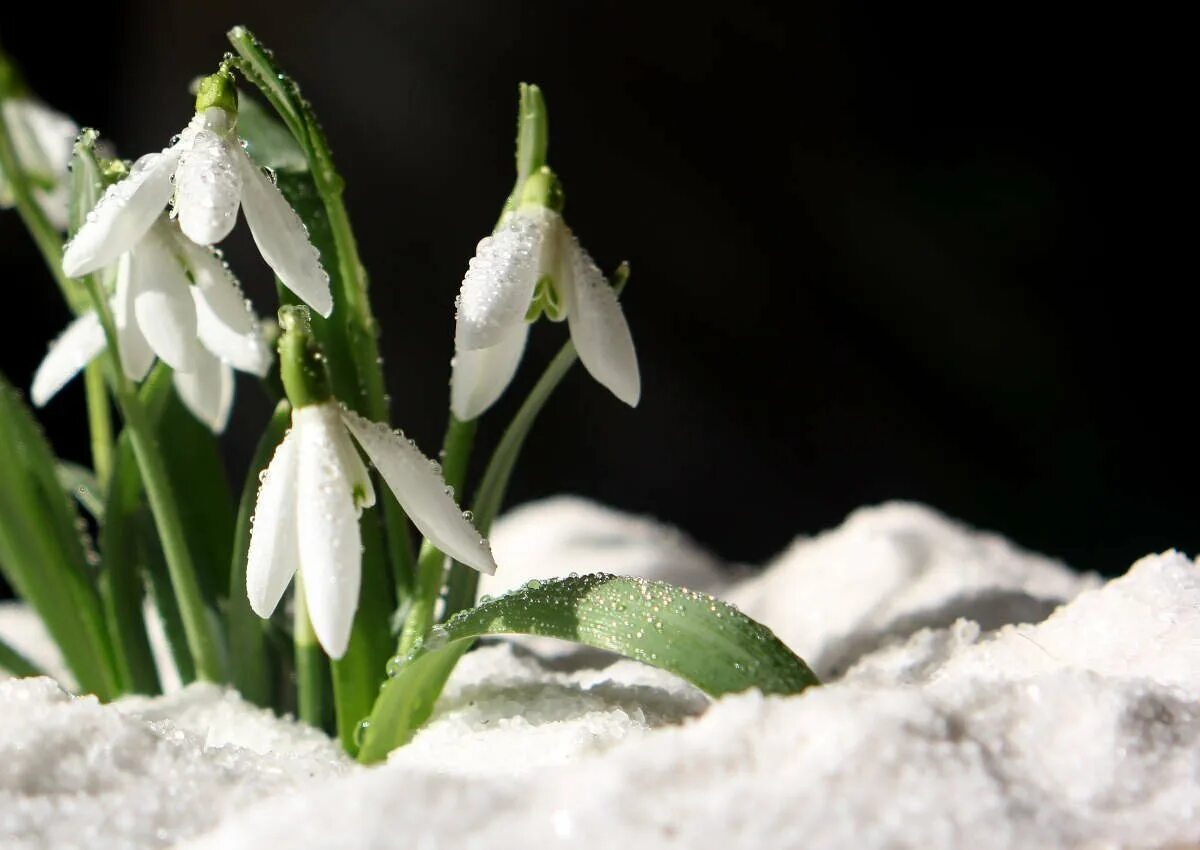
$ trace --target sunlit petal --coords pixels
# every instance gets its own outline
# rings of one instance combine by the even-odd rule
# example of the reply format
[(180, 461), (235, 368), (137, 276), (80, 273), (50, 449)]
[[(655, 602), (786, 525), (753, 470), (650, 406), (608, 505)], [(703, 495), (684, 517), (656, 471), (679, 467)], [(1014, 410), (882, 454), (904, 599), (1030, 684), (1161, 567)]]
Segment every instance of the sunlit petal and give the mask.
[(264, 340), (258, 320), (236, 279), (220, 257), (211, 249), (196, 245), (185, 238), (178, 241), (192, 274), (195, 285), (192, 289), (196, 307), (198, 337), (204, 347), (234, 368), (260, 376), (265, 375), (272, 361), (271, 349)]
[(297, 437), (294, 427), (276, 449), (273, 458), (262, 476), (254, 510), (247, 556), (247, 596), (252, 609), (259, 617), (270, 617), (298, 567), (299, 555), (296, 522)]
[(154, 353), (138, 326), (134, 312), (133, 298), (135, 293), (132, 278), (133, 267), (131, 254), (127, 253), (118, 258), (115, 294), (113, 300), (113, 312), (117, 333), (117, 341), (122, 368), (127, 377), (136, 382), (143, 380), (152, 366), (155, 358)]
[(359, 597), (362, 550), (359, 522), (360, 510), (356, 507), (351, 483), (338, 442), (339, 433), (343, 430), (338, 409), (332, 402), (297, 408), (293, 415), (293, 428), (297, 434), (299, 463), (296, 486), (298, 539), (308, 612), (317, 639), (330, 657), (339, 659), (346, 650)]
[(231, 411), (234, 394), (234, 375), (230, 367), (202, 347), (197, 350), (192, 369), (187, 372), (173, 372), (174, 385), (181, 400), (191, 413), (215, 433), (222, 433), (227, 425)]
[(31, 401), (38, 407), (45, 405), (55, 394), (105, 348), (106, 342), (103, 328), (95, 312), (88, 312), (75, 319), (58, 338), (51, 343), (47, 354), (35, 373), (31, 388)]
[(456, 350), (462, 351), (493, 347), (511, 333), (518, 323), (523, 323), (541, 270), (543, 247), (556, 228), (559, 218), (554, 212), (541, 208), (510, 215), (495, 234), (482, 240), (470, 262), (456, 301)]
[(198, 347), (196, 310), (187, 276), (165, 239), (151, 231), (131, 254), (131, 284), (135, 316), (140, 330), (157, 356), (176, 370), (187, 371), (192, 368)]
[(560, 293), (564, 300), (572, 340), (583, 364), (596, 380), (627, 404), (636, 407), (640, 398), (640, 376), (636, 354), (629, 327), (615, 293), (601, 271), (569, 230), (564, 229), (561, 255), (565, 272), (558, 275)]
[(461, 350), (456, 353), (452, 362), (451, 391), (451, 404), (454, 415), (462, 421), (468, 421), (477, 417), (489, 408), (503, 393), (514, 376), (520, 362), (526, 343), (529, 331), (529, 324), (523, 321), (501, 337), (499, 342), (490, 348), (475, 350)]
[(227, 112), (219, 107), (212, 107), (203, 114), (204, 121), (190, 136), (183, 149), (175, 177), (175, 208), (182, 232), (190, 239), (200, 245), (211, 245), (225, 238), (235, 225), (242, 192), (242, 172), (237, 166), (237, 157), (241, 155), (227, 138), (228, 126)]
[(134, 165), (128, 177), (109, 187), (96, 206), (87, 216), (84, 224), (67, 245), (63, 257), (63, 271), (70, 277), (78, 277), (109, 265), (135, 245), (160, 216), (171, 194), (171, 178), (180, 157), (179, 144), (160, 153), (144, 156)]
[(322, 316), (328, 317), (333, 308), (329, 279), (321, 264), (319, 253), (309, 240), (307, 229), (272, 181), (255, 166), (240, 148), (235, 158), (243, 178), (243, 208), (255, 242), (262, 256), (284, 285)]
[(494, 573), (496, 566), (488, 545), (472, 524), (464, 516), (447, 487), (439, 469), (402, 434), (343, 409), (342, 416), (347, 426), (390, 488), (403, 509), (420, 531), (441, 551), (461, 562), (483, 572)]

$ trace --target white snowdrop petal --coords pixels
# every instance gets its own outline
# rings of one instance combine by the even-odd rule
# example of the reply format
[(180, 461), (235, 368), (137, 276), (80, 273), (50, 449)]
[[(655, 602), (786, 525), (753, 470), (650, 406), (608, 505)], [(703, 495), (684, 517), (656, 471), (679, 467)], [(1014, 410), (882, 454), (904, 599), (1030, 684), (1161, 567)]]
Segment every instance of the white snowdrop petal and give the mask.
[(9, 130), (11, 145), (15, 156), (25, 170), (35, 177), (50, 177), (50, 169), (48, 160), (32, 128), (29, 118), (29, 108), (32, 101), (24, 97), (6, 98), (0, 105), (5, 122)]
[(361, 510), (373, 506), (376, 498), (369, 472), (339, 416), (337, 428), (330, 429), (331, 438), (335, 445), (345, 475), (350, 485), (355, 504)]
[(60, 232), (67, 231), (69, 226), (69, 215), (70, 193), (68, 186), (65, 180), (56, 185), (53, 190), (36, 189), (33, 193), (34, 200), (54, 228)]
[(198, 338), (203, 346), (233, 368), (260, 376), (265, 375), (272, 361), (272, 353), (264, 338), (257, 318), (237, 281), (223, 261), (212, 249), (194, 244), (189, 239), (179, 239), (178, 243), (183, 250), (195, 284), (192, 290), (196, 308)]
[(462, 351), (492, 347), (524, 320), (538, 279), (541, 273), (543, 249), (561, 222), (556, 213), (540, 208), (511, 214), (497, 232), (481, 241), (464, 277), (456, 303), (456, 349)]
[(270, 617), (297, 569), (299, 562), (296, 503), (296, 490), (298, 465), (297, 432), (293, 416), (293, 426), (276, 449), (271, 461), (261, 477), (251, 527), (246, 569), (247, 597), (252, 610), (261, 618)]
[[(34, 199), (54, 227), (61, 231), (67, 228), (69, 195), (68, 172), (74, 141), (79, 132), (78, 126), (68, 117), (31, 98), (17, 98), (4, 101), (3, 107), (15, 155), (24, 168), (39, 180), (53, 182), (53, 188), (38, 186), (33, 188)], [(0, 186), (0, 197), (5, 194)]]
[(465, 517), (446, 485), (439, 469), (410, 441), (401, 433), (392, 431), (385, 425), (368, 420), (344, 408), (341, 412), (346, 425), (390, 488), (403, 509), (416, 526), (438, 549), (465, 564), (490, 575), (497, 568), (489, 546), (472, 524)]
[(355, 506), (351, 478), (339, 448), (338, 436), (343, 429), (336, 404), (329, 402), (298, 408), (293, 415), (294, 429), (297, 433), (299, 462), (296, 486), (298, 539), (301, 556), (301, 570), (310, 619), (319, 643), (332, 658), (340, 658), (346, 650), (359, 597), (362, 550), (359, 522), (360, 510)]
[(562, 274), (559, 290), (565, 302), (571, 337), (583, 364), (595, 379), (628, 405), (636, 407), (640, 398), (640, 373), (631, 333), (616, 294), (599, 268), (570, 231), (564, 229), (562, 250), (563, 266), (570, 265)]
[(282, 283), (322, 316), (328, 317), (333, 309), (329, 278), (321, 264), (319, 253), (309, 240), (307, 229), (272, 181), (255, 166), (244, 152), (239, 149), (235, 158), (243, 178), (243, 209), (255, 242), (266, 263), (271, 267)]
[(455, 416), (462, 421), (468, 421), (477, 417), (487, 410), (503, 393), (513, 378), (521, 360), (529, 332), (529, 324), (523, 321), (502, 336), (497, 344), (485, 349), (457, 351), (452, 362), (451, 391), (451, 405)]
[(131, 254), (131, 284), (135, 317), (140, 330), (156, 355), (174, 369), (184, 371), (191, 370), (198, 348), (196, 311), (187, 276), (165, 241), (158, 233), (150, 232)]
[(181, 400), (190, 412), (213, 432), (219, 434), (225, 430), (231, 413), (234, 394), (234, 376), (231, 368), (216, 357), (201, 347), (196, 352), (192, 369), (187, 372), (173, 372), (173, 382)]
[(242, 191), (242, 176), (235, 159), (236, 153), (227, 139), (209, 129), (201, 128), (194, 132), (182, 153), (176, 173), (175, 186), (175, 208), (182, 233), (199, 245), (211, 245), (224, 239), (235, 225)]
[(31, 385), (31, 400), (36, 407), (44, 406), (55, 394), (105, 348), (106, 342), (103, 328), (95, 312), (88, 312), (73, 320), (61, 335), (52, 342), (46, 355), (36, 371)]
[(134, 312), (133, 299), (135, 292), (132, 279), (133, 264), (131, 254), (127, 253), (118, 258), (115, 294), (113, 300), (113, 312), (117, 333), (117, 343), (122, 369), (130, 380), (139, 382), (145, 378), (153, 364), (155, 355), (138, 326)]
[(171, 178), (180, 157), (179, 144), (160, 153), (144, 156), (135, 163), (128, 177), (109, 187), (95, 207), (87, 216), (83, 225), (64, 249), (63, 270), (69, 277), (78, 277), (109, 265), (136, 244), (159, 217), (171, 195)]
[(69, 117), (36, 100), (27, 99), (22, 102), (25, 123), (51, 174), (61, 179), (66, 179), (75, 141), (80, 131), (78, 125)]

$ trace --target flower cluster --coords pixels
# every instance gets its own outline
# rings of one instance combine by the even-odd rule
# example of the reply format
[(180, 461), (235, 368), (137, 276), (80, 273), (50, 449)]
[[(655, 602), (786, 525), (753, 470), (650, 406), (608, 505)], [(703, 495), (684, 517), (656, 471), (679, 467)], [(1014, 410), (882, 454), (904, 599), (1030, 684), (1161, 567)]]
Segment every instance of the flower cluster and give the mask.
[[(359, 522), (381, 482), (426, 541), (416, 573), (411, 622), (427, 627), (442, 584), (443, 557), (484, 573), (497, 569), (488, 542), (457, 503), (440, 467), (391, 426), (360, 415), (360, 399), (339, 399), (310, 311), (328, 319), (335, 309), (335, 293), (306, 227), (270, 175), (251, 160), (239, 128), (238, 94), (228, 62), (200, 83), (192, 119), (167, 148), (128, 163), (94, 157), (94, 131), (76, 143), (76, 125), (26, 95), (15, 96), (11, 79), (0, 79), (3, 123), (28, 190), (53, 228), (74, 230), (60, 257), (64, 278), (85, 280), (94, 309), (82, 310), (53, 343), (32, 380), (31, 398), (40, 407), (98, 356), (107, 356), (111, 381), (136, 383), (145, 379), (156, 359), (170, 368), (178, 398), (215, 433), (224, 431), (232, 409), (236, 370), (283, 385), (290, 407), (290, 428), (277, 442), (259, 480), (245, 560), (245, 591), (250, 610), (271, 619), (293, 578), (299, 574), (297, 608), (307, 628), (332, 660), (345, 657), (363, 592), (364, 533)], [(458, 294), (451, 388), (452, 425), (476, 419), (500, 397), (518, 368), (532, 322), (544, 315), (553, 322), (566, 321), (578, 356), (593, 377), (631, 407), (640, 398), (640, 375), (631, 335), (614, 290), (562, 218), (562, 189), (550, 168), (540, 162), (518, 174), (518, 185), (494, 234), (480, 241)], [(285, 307), (279, 312), (278, 360), (257, 315), (216, 246), (231, 233), (242, 210), (259, 253), (280, 282), (307, 306)], [(86, 149), (104, 191), (80, 221), (81, 196), (68, 197), (68, 165)], [(198, 655), (204, 655), (203, 616), (198, 617), (185, 580), (180, 604)], [(163, 497), (152, 463), (142, 466), (148, 489)], [(164, 557), (179, 560), (179, 549), (164, 542)], [(0, 203), (18, 200), (0, 182)], [(173, 523), (168, 504), (159, 525)], [(68, 222), (68, 199), (76, 206)]]

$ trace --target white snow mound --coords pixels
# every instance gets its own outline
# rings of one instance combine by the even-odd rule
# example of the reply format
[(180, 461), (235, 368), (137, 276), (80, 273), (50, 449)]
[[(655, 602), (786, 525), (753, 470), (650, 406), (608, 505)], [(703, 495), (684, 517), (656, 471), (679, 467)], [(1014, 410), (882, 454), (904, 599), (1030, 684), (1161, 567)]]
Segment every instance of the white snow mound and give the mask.
[[(497, 525), (493, 544), (506, 582), (597, 570), (660, 578), (717, 592), (769, 626), (826, 678), (826, 685), (787, 699), (748, 693), (713, 701), (662, 671), (592, 652), (541, 652), (541, 647), (496, 640), (464, 658), (426, 729), (380, 768), (355, 767), (318, 733), (252, 706), (213, 686), (193, 686), (167, 697), (127, 699), (109, 707), (65, 694), (47, 678), (0, 682), (0, 847), (379, 848), (762, 848), (1173, 848), (1200, 843), (1200, 568), (1178, 552), (1146, 557), (1121, 578), (1105, 583), (912, 504), (892, 504), (857, 511), (838, 529), (796, 543), (754, 578), (723, 585), (721, 565), (675, 531), (575, 499), (557, 499), (522, 507)], [(13, 608), (0, 609), (0, 633), (45, 667), (54, 659)]]

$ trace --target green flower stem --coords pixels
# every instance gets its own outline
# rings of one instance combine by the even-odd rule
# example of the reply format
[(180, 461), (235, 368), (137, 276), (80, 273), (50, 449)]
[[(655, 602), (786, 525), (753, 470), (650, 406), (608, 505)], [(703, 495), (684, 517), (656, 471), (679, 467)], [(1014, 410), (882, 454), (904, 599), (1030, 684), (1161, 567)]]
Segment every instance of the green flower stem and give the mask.
[(108, 397), (103, 371), (103, 365), (99, 362), (93, 361), (86, 366), (84, 372), (84, 381), (93, 471), (102, 492), (107, 486), (112, 474), (114, 459), (114, 434)]
[(324, 684), (326, 660), (316, 637), (309, 617), (303, 585), (303, 577), (297, 573), (295, 580), (293, 641), (294, 645), (297, 691), (297, 715), (299, 719), (317, 728), (322, 728), (325, 714), (325, 695)]
[[(579, 358), (572, 343), (567, 341), (549, 364), (507, 427), (488, 464), (478, 487), (472, 507), (476, 528), (485, 536), (489, 535), (491, 526), (501, 507), (513, 471), (526, 437), (551, 394)], [(478, 586), (478, 572), (457, 562), (451, 568), (447, 583), (448, 587), (443, 620), (474, 605)]]
[(116, 331), (104, 294), (93, 278), (88, 276), (85, 280), (90, 298), (103, 327), (107, 342), (105, 356), (109, 381), (128, 432), (160, 539), (172, 586), (180, 611), (187, 643), (194, 661), (198, 678), (218, 682), (226, 680), (216, 615), (205, 606), (197, 574), (183, 531), (178, 505), (159, 449), (133, 384), (124, 374), (119, 361)]
[[(62, 243), (57, 231), (47, 218), (32, 196), (27, 177), (15, 154), (8, 125), (0, 108), (0, 173), (4, 174), (13, 196), (18, 213), (42, 255), (64, 299), (74, 314), (78, 315), (87, 310), (87, 296), (80, 286), (65, 275), (61, 267)], [(112, 470), (114, 437), (106, 391), (104, 385), (102, 365), (91, 362), (84, 370), (86, 399), (93, 467), (96, 476), (102, 487), (106, 487)], [(4, 97), (0, 96), (0, 106)]]

